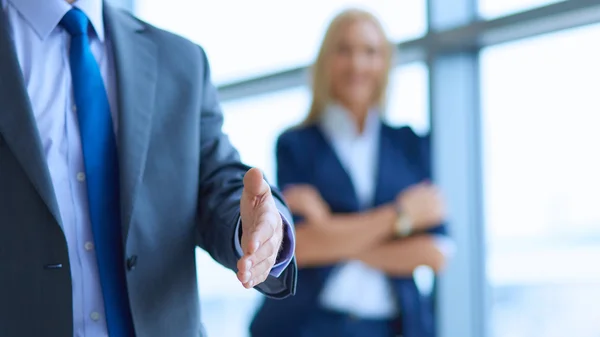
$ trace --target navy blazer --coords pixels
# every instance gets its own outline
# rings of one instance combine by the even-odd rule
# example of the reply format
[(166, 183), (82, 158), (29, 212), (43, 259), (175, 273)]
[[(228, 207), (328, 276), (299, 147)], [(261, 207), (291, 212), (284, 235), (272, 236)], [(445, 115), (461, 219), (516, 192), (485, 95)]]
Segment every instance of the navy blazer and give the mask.
[[(318, 190), (333, 212), (338, 213), (349, 213), (361, 211), (352, 182), (320, 128), (315, 125), (290, 129), (279, 137), (276, 148), (278, 186), (283, 189), (288, 185), (297, 184), (310, 184)], [(394, 128), (383, 123), (380, 132), (379, 159), (374, 202), (375, 207), (391, 202), (395, 199), (399, 192), (412, 185), (431, 178), (431, 163), (428, 137), (419, 137), (408, 127)], [(319, 306), (319, 295), (329, 274), (334, 266), (299, 269), (296, 296), (280, 301), (266, 299), (254, 318), (251, 327), (252, 337), (279, 337), (284, 335), (288, 337), (300, 336), (303, 328)], [(412, 277), (403, 278), (389, 277), (397, 301), (402, 309), (403, 331), (404, 337), (435, 337), (435, 326), (433, 300), (420, 294)], [(446, 235), (446, 229), (444, 224), (429, 231), (437, 234)], [(337, 335), (332, 331), (331, 336)]]

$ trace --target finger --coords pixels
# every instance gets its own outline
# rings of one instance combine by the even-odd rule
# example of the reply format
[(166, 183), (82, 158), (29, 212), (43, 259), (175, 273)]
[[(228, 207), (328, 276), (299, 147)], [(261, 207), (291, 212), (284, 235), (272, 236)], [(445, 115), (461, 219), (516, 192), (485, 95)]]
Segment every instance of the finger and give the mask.
[(250, 288), (261, 283), (265, 281), (269, 273), (273, 266), (275, 261), (275, 257), (271, 257), (264, 260), (255, 266), (252, 271), (252, 276), (250, 280), (243, 285), (247, 288)]
[(433, 183), (432, 182), (430, 179), (425, 179), (421, 181), (418, 185), (427, 186), (432, 186)]
[(254, 253), (266, 239), (257, 238), (256, 229), (247, 228), (242, 237), (241, 242), (242, 250), (245, 255), (250, 255)]
[(256, 267), (262, 265), (265, 260), (270, 260), (275, 261), (282, 239), (282, 235), (273, 235), (267, 240), (252, 254), (247, 255), (238, 261), (238, 279), (243, 283), (247, 283), (251, 278), (255, 278), (262, 273), (261, 267)]
[(438, 188), (434, 185), (431, 185), (427, 186), (423, 186), (420, 190), (420, 196), (426, 200), (436, 200), (439, 194), (439, 192)]
[(256, 168), (251, 168), (245, 175), (243, 180), (244, 184), (244, 192), (247, 196), (252, 197), (259, 197), (264, 195), (270, 191), (270, 187), (263, 178), (263, 176), (260, 170)]
[(252, 274), (257, 274), (255, 269), (257, 265), (277, 254), (280, 245), (281, 239), (277, 236), (273, 236), (263, 244), (261, 246), (255, 253), (249, 256), (249, 262), (251, 266), (250, 270)]
[(251, 243), (251, 233), (252, 227), (248, 226), (247, 224), (250, 220), (246, 221), (244, 219), (242, 224), (244, 228), (242, 230), (241, 246), (243, 254), (246, 255), (252, 254), (258, 247), (259, 246), (255, 243)]
[(428, 188), (430, 192), (436, 195), (440, 194), (441, 192), (439, 188), (435, 185), (430, 185)]
[(252, 264), (250, 260), (249, 261), (249, 256), (244, 256), (238, 261), (237, 266), (238, 269), (237, 276), (238, 279), (242, 284), (248, 282), (251, 278), (251, 273), (250, 268), (251, 270)]
[(420, 195), (421, 202), (431, 205), (436, 203), (438, 199), (437, 193), (434, 189), (430, 188), (423, 190), (421, 194)]
[(256, 280), (258, 276), (264, 274), (265, 262), (268, 266), (268, 271), (272, 268), (277, 256), (278, 246), (277, 244), (269, 245), (264, 245), (259, 253), (251, 256), (246, 256), (238, 261), (238, 268), (237, 277), (241, 283), (248, 283), (252, 278)]
[(277, 221), (281, 221), (281, 218), (276, 219), (269, 214), (265, 214), (260, 216), (256, 223), (256, 227), (249, 233), (248, 238), (248, 254), (255, 254), (257, 250), (275, 234), (275, 228), (282, 227), (277, 225)]
[(441, 192), (438, 188), (434, 188), (436, 189), (432, 189), (431, 193), (431, 197), (432, 203), (435, 207), (440, 207), (443, 203), (443, 196)]
[(242, 220), (243, 227), (242, 244), (243, 253), (248, 255), (252, 254), (266, 241), (271, 237), (277, 228), (282, 228), (282, 218), (277, 210), (272, 198), (269, 194), (268, 197), (260, 207), (249, 212), (251, 214), (246, 214), (246, 218), (250, 220)]
[(415, 184), (409, 187), (406, 191), (408, 195), (415, 195), (419, 196), (422, 195), (428, 191), (430, 185), (424, 182), (423, 182)]

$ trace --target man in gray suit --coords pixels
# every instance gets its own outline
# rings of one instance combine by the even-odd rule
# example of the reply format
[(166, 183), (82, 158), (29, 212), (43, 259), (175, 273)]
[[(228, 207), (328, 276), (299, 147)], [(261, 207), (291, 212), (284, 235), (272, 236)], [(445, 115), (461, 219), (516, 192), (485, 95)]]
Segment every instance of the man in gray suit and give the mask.
[(223, 119), (203, 49), (184, 39), (151, 26), (98, 0), (0, 0), (0, 235), (0, 336), (5, 337), (134, 337), (204, 337), (200, 320), (194, 250), (199, 245), (221, 264), (234, 271), (245, 288), (254, 288), (270, 297), (284, 298), (295, 293), (296, 266), (293, 256), (294, 238), (290, 215), (279, 194), (268, 186), (259, 171), (245, 166), (221, 129)]

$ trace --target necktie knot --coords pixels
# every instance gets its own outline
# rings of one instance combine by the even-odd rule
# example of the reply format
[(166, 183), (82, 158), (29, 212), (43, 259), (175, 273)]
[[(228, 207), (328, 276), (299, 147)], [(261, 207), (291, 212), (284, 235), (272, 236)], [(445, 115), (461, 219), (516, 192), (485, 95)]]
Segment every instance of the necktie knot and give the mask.
[(73, 8), (67, 12), (61, 20), (60, 24), (72, 37), (75, 36), (87, 34), (87, 30), (89, 23), (87, 16), (82, 11), (77, 8)]

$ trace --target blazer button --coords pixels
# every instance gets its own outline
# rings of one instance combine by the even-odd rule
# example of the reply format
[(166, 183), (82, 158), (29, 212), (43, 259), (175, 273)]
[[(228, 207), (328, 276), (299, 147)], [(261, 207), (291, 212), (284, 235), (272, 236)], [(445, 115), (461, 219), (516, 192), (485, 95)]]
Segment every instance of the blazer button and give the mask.
[(136, 268), (135, 267), (137, 263), (137, 255), (131, 255), (126, 261), (127, 270), (130, 271), (131, 271)]

